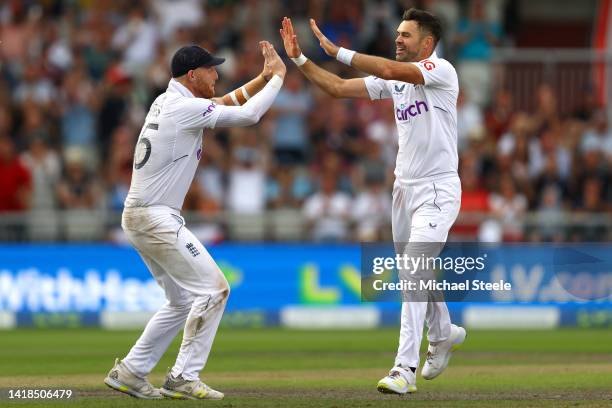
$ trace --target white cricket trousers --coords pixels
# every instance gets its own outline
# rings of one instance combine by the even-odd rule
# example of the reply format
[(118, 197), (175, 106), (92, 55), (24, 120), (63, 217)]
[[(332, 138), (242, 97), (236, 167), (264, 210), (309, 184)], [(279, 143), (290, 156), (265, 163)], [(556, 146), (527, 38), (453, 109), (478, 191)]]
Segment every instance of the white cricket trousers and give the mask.
[(199, 378), (199, 373), (205, 365), (230, 292), (228, 283), (221, 271), (202, 244), (185, 226), (185, 221), (177, 210), (164, 206), (125, 208), (122, 218), (122, 227), (131, 243), (138, 252), (157, 282), (164, 290), (167, 301), (148, 322), (142, 334), (123, 361), (124, 365), (134, 374), (140, 377), (148, 375), (156, 365), (180, 329), (184, 327), (183, 338), (176, 361), (171, 371), (173, 376), (182, 375), (185, 380), (194, 380)]
[[(396, 180), (393, 190), (392, 229), (396, 253), (417, 257), (437, 257), (443, 248), (448, 236), (449, 231), (457, 217), (460, 208), (461, 190), (460, 180), (457, 174), (452, 173), (448, 175), (409, 183), (402, 183)], [(433, 301), (431, 296), (423, 298), (421, 292), (414, 297), (420, 297), (420, 301), (406, 301), (402, 302), (399, 346), (394, 365), (404, 367), (419, 367), (419, 351), (425, 322), (427, 324), (429, 342), (443, 341), (449, 337), (451, 324), (447, 305), (441, 300)], [(416, 277), (430, 276), (431, 271), (417, 271)], [(411, 293), (404, 294), (410, 299)]]

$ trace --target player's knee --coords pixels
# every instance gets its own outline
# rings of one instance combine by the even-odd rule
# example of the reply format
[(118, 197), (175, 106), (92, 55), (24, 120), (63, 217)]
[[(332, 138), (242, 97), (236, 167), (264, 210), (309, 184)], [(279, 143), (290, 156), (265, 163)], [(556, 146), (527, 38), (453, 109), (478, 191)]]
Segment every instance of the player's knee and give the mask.
[(226, 299), (229, 297), (230, 291), (230, 287), (229, 283), (221, 271), (220, 269), (219, 271), (218, 288), (223, 298)]
[(228, 282), (224, 277), (223, 279), (223, 283), (221, 289), (223, 298), (226, 299), (228, 298), (231, 290)]

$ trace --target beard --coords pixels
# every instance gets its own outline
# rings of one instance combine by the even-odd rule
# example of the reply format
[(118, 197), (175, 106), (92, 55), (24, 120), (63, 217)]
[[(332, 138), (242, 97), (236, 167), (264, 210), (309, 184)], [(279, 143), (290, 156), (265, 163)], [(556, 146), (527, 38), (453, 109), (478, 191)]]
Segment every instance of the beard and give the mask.
[(400, 62), (415, 62), (417, 61), (416, 57), (418, 54), (418, 52), (405, 50), (404, 51), (402, 55), (397, 55), (396, 53), (396, 60)]

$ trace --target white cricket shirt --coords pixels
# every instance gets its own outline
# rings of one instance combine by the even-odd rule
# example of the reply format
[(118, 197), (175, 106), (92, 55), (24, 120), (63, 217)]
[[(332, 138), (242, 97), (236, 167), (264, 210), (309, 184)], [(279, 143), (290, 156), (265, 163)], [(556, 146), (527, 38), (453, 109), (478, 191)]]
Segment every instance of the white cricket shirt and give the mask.
[(395, 175), (397, 180), (406, 183), (446, 176), (457, 172), (458, 163), (457, 142), (457, 114), (458, 78), (454, 67), (447, 61), (438, 57), (434, 52), (428, 59), (414, 63), (423, 73), (424, 85), (418, 85), (392, 80), (385, 80), (372, 76), (364, 78), (365, 84), (372, 100), (392, 98), (394, 103), (394, 113), (399, 135), (399, 148), (396, 160)]
[(204, 128), (239, 126), (247, 126), (255, 124), (270, 107), (282, 85), (283, 80), (275, 74), (264, 88), (242, 106), (231, 106), (217, 105), (209, 99), (197, 98), (184, 86), (174, 79), (170, 80), (167, 90), (154, 101), (147, 115), (136, 146), (134, 157), (134, 168), (129, 192), (125, 202), (125, 208), (161, 205), (180, 210), (193, 179), (203, 150), (202, 135)]
[(195, 98), (189, 90), (173, 78), (169, 83), (167, 91), (156, 98), (147, 115), (136, 146), (131, 186), (124, 207), (139, 207), (155, 205), (164, 205), (180, 210), (197, 168), (202, 152), (202, 138), (203, 128), (214, 128), (219, 112), (216, 105), (210, 100), (202, 98)]

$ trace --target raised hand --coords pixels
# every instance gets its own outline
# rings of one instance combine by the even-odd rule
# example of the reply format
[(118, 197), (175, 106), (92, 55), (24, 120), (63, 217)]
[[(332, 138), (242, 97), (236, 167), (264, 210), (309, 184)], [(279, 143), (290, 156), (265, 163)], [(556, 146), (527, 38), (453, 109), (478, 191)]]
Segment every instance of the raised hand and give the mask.
[(282, 60), (277, 53), (274, 48), (272, 44), (267, 41), (260, 41), (260, 45), (264, 59), (264, 69), (262, 74), (265, 78), (269, 78), (265, 75), (278, 75), (282, 78), (284, 78), (286, 71), (286, 67)]
[(312, 30), (319, 41), (320, 45), (324, 50), (327, 55), (335, 58), (338, 52), (339, 48), (326, 37), (323, 34), (319, 29), (314, 19), (310, 19), (310, 25)]
[(282, 21), (282, 27), (280, 30), (280, 34), (283, 40), (284, 47), (288, 57), (293, 58), (298, 58), (301, 54), (301, 50), (297, 41), (297, 37), (294, 33), (293, 27), (290, 18), (284, 17)]

